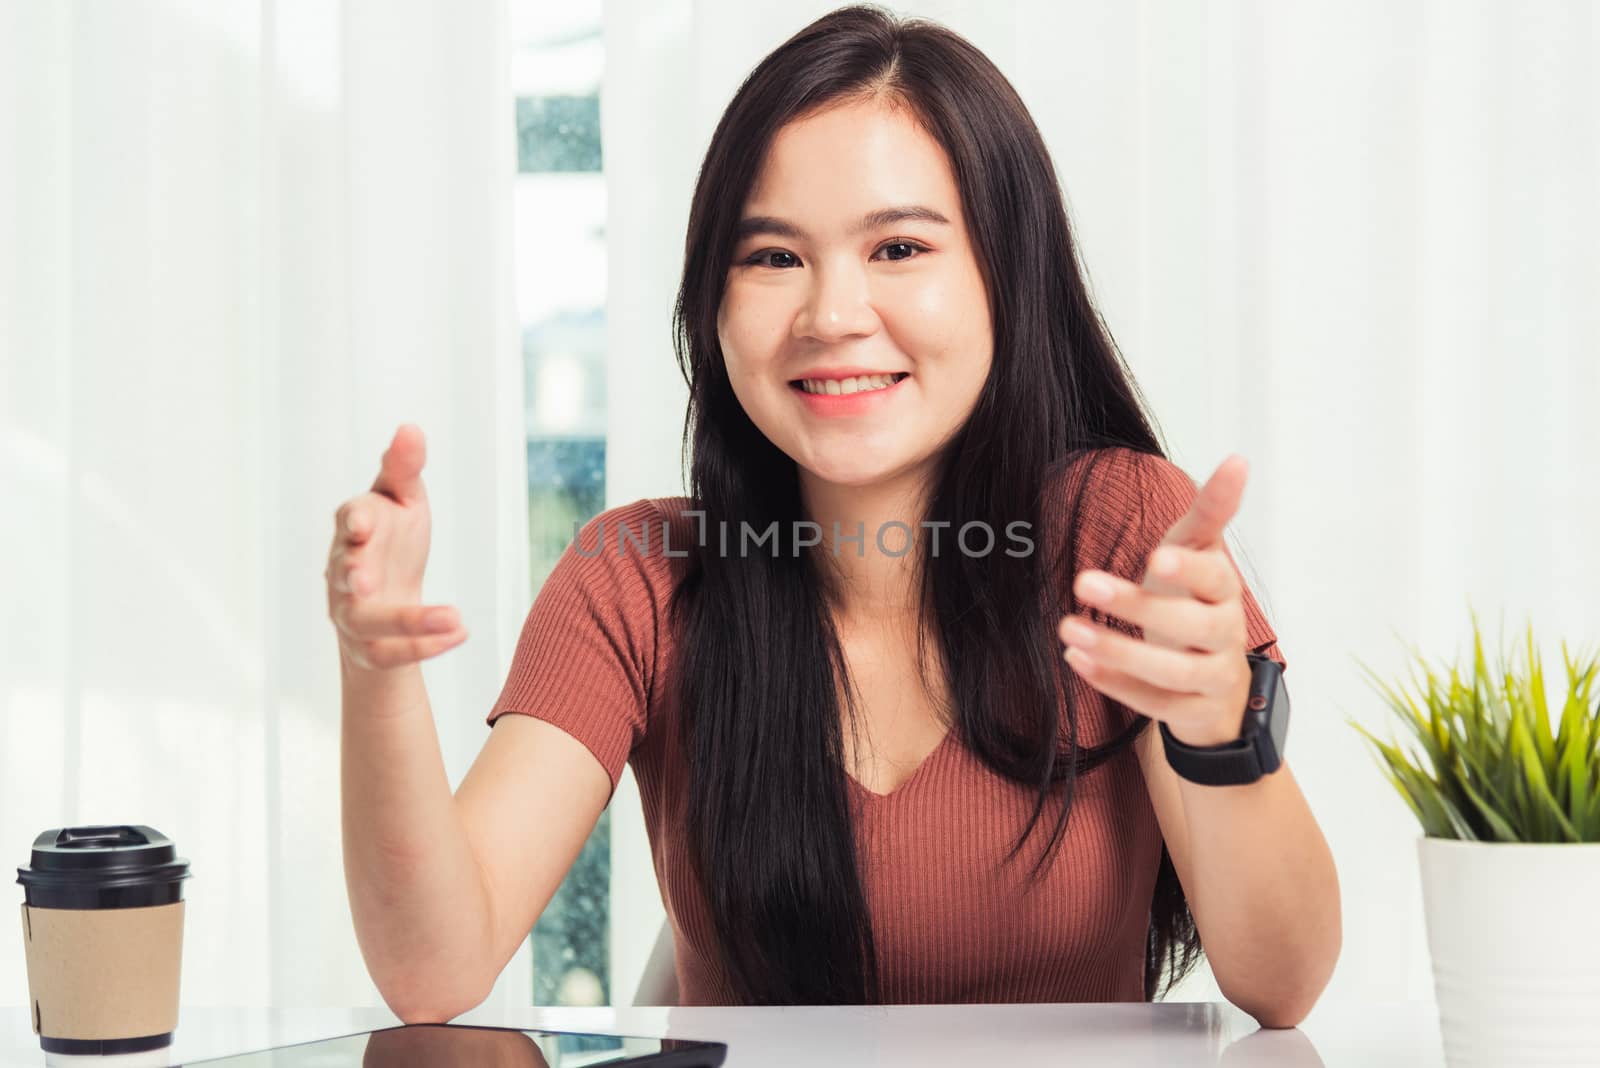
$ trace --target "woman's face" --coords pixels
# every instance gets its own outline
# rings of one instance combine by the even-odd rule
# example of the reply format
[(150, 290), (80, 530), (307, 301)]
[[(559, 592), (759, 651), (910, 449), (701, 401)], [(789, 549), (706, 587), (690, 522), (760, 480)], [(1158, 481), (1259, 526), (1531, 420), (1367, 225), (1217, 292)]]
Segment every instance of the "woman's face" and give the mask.
[[(992, 330), (985, 287), (967, 233), (955, 177), (942, 147), (904, 112), (877, 101), (836, 107), (789, 124), (775, 136), (747, 201), (718, 316), (718, 334), (732, 388), (754, 424), (807, 473), (830, 484), (861, 486), (904, 475), (933, 459), (970, 415), (992, 363)], [(921, 217), (868, 219), (873, 212), (915, 208)]]

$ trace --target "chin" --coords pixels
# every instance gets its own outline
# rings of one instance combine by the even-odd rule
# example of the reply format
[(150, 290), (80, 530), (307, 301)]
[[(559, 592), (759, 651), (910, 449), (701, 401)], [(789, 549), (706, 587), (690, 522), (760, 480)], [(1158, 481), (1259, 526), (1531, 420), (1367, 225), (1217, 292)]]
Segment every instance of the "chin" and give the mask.
[(894, 477), (901, 469), (901, 465), (885, 462), (881, 459), (868, 460), (859, 454), (853, 456), (824, 460), (813, 457), (812, 462), (800, 464), (814, 479), (833, 485), (855, 487), (868, 486)]

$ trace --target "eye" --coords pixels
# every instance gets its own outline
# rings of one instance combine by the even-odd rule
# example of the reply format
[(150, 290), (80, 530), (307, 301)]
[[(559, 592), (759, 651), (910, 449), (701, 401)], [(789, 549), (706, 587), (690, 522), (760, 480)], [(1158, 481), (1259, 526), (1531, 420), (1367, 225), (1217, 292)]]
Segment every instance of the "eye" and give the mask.
[(787, 256), (793, 258), (793, 254), (782, 250), (774, 249), (768, 249), (756, 253), (742, 261), (745, 265), (775, 267), (766, 258), (770, 256)]
[(890, 262), (897, 262), (914, 258), (918, 254), (929, 251), (926, 247), (911, 241), (900, 240), (890, 242), (880, 247), (878, 251), (897, 248), (911, 250), (910, 254), (890, 258)]
[[(916, 242), (904, 240), (894, 240), (881, 245), (874, 254), (890, 249), (908, 250), (906, 254), (888, 257), (888, 262), (899, 262), (913, 258), (918, 254), (929, 252), (928, 248)], [(744, 265), (769, 267), (779, 269), (793, 265), (788, 263), (775, 264), (767, 257), (784, 256), (795, 260), (794, 254), (778, 249), (767, 249), (756, 253), (742, 261)]]

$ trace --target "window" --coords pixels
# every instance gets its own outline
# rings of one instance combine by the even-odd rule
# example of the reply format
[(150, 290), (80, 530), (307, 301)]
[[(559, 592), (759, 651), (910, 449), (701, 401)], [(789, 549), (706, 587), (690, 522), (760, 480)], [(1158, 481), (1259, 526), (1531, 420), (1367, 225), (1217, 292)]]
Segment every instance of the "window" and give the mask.
[[(580, 525), (603, 509), (605, 458), (605, 199), (599, 130), (599, 100), (603, 51), (600, 0), (551, 4), (538, 0), (511, 0), (512, 84), (516, 99), (518, 158), (514, 212), (518, 313), (522, 324), (531, 574), (536, 591)], [(609, 1003), (609, 810), (601, 820), (532, 934), (533, 1003), (540, 1005), (596, 1005)]]

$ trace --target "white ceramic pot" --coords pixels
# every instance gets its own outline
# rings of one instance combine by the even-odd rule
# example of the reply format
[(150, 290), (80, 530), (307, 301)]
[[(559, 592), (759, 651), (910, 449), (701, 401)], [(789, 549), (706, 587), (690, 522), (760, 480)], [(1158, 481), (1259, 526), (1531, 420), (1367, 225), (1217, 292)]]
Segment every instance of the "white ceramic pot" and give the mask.
[(1426, 923), (1443, 1041), (1449, 1067), (1540, 1065), (1600, 1065), (1600, 844), (1499, 844), (1421, 837), (1418, 846)]

